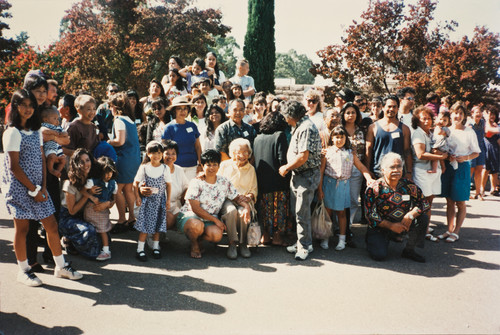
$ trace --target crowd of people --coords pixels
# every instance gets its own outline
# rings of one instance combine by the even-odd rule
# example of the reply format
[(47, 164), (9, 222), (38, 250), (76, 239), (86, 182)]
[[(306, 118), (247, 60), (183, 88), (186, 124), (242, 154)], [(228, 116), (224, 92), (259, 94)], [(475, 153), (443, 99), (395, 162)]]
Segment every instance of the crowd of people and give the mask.
[[(246, 59), (237, 60), (235, 77), (226, 80), (214, 53), (208, 53), (205, 59), (198, 58), (188, 67), (175, 55), (168, 60), (169, 72), (160, 80), (150, 82), (147, 96), (140, 98), (135, 90), (122, 91), (114, 82), (107, 86), (106, 101), (98, 105), (91, 91), (57, 96), (58, 83), (37, 69), (27, 73), (21, 89), (14, 92), (6, 116), (6, 129), (3, 135), (4, 159), (2, 190), (7, 208), (15, 223), (14, 249), (19, 266), (18, 280), (29, 286), (42, 285), (35, 273), (45, 271), (38, 261), (37, 248), (44, 243), (43, 262), (55, 264), (55, 276), (77, 280), (83, 277), (64, 257), (62, 247), (69, 253), (101, 261), (111, 260), (112, 235), (131, 230), (138, 232), (135, 256), (141, 263), (148, 260), (147, 246), (151, 249), (149, 255), (156, 259), (162, 257), (160, 243), (169, 229), (184, 234), (190, 242), (190, 257), (201, 258), (203, 253), (202, 241), (219, 242), (226, 231), (228, 240), (227, 258), (251, 257), (247, 232), (251, 223), (257, 221), (262, 231), (261, 243), (284, 247), (298, 260), (305, 260), (313, 250), (311, 211), (313, 203), (322, 202), (332, 220), (338, 224), (337, 252), (356, 245), (350, 226), (360, 217), (361, 224), (367, 224), (366, 243), (369, 256), (378, 261), (386, 258), (390, 241), (406, 242), (401, 257), (424, 263), (426, 258), (414, 250), (423, 246), (424, 240), (456, 242), (466, 215), (466, 202), (471, 197), (482, 201), (490, 175), (490, 196), (499, 195), (498, 171), (500, 167), (498, 112), (497, 106), (480, 104), (472, 106), (429, 92), (427, 105), (415, 107), (415, 89), (406, 86), (393, 95), (369, 99), (364, 94), (345, 88), (336, 93), (334, 106), (325, 107), (323, 88), (312, 88), (305, 92), (303, 102), (257, 91)], [(447, 229), (437, 236), (429, 225), (433, 198), (438, 195), (446, 198)], [(112, 225), (109, 210), (116, 205), (119, 220)], [(318, 241), (321, 248), (328, 249), (331, 237)], [(40, 222), (43, 226), (44, 240), (39, 235)], [(471, 179), (475, 188), (475, 195), (471, 196)]]

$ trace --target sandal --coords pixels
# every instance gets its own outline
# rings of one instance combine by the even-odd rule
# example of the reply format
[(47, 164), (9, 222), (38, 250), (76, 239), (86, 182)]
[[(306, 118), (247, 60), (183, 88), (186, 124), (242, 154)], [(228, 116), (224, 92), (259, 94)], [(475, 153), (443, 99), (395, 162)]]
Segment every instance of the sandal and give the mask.
[(438, 238), (433, 235), (429, 233), (425, 235), (425, 238), (430, 241), (434, 242), (438, 242), (439, 240)]
[(430, 234), (434, 232), (434, 228), (430, 227), (428, 227), (428, 232), (427, 230), (428, 234)]
[(445, 241), (449, 243), (453, 243), (459, 240), (459, 235), (455, 233), (451, 233), (449, 237), (447, 237)]
[(438, 239), (443, 240), (449, 237), (452, 233), (448, 231), (446, 231), (446, 232), (440, 235), (438, 235)]

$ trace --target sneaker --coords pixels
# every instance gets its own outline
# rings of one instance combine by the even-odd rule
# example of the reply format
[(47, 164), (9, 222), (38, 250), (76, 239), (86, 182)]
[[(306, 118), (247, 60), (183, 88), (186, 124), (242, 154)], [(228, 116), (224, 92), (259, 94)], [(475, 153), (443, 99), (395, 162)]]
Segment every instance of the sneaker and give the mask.
[(80, 280), (83, 276), (82, 274), (77, 271), (71, 266), (71, 262), (69, 262), (64, 268), (60, 269), (56, 267), (54, 271), (54, 276), (58, 278), (66, 278), (72, 280)]
[(17, 281), (31, 287), (35, 287), (40, 286), (42, 285), (42, 281), (30, 270), (24, 271), (19, 270), (17, 277)]
[(230, 243), (227, 252), (227, 258), (233, 260), (237, 259), (237, 247), (235, 243)]
[(339, 240), (339, 241), (336, 247), (335, 246), (335, 250), (339, 251), (344, 250), (346, 245), (345, 241)]
[(101, 251), (101, 252), (96, 258), (97, 261), (103, 261), (111, 259), (111, 253), (110, 251), (108, 252)]
[(239, 246), (239, 250), (242, 257), (247, 258), (251, 257), (251, 253), (246, 244), (243, 244)]
[(295, 254), (295, 259), (298, 260), (306, 260), (309, 254), (309, 251), (304, 248), (299, 248)]
[[(289, 253), (296, 253), (297, 251), (297, 243), (296, 243), (293, 245), (289, 246), (286, 248)], [(310, 253), (313, 252), (313, 246), (311, 245), (310, 244), (307, 250), (309, 254)]]
[(320, 244), (321, 248), (325, 250), (329, 249), (329, 240), (327, 239), (323, 239), (325, 240), (322, 240)]

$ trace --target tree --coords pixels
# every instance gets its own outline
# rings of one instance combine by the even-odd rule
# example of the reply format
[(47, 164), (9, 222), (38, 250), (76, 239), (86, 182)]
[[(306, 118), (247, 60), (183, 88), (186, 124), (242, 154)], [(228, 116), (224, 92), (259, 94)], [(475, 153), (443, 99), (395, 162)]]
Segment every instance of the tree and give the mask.
[(6, 0), (0, 0), (0, 20), (1, 18), (0, 25), (0, 61), (6, 60), (9, 55), (13, 54), (17, 50), (18, 44), (13, 38), (7, 39), (3, 37), (3, 29), (9, 29), (9, 25), (2, 20), (12, 17), (10, 13), (5, 11), (11, 8), (11, 4)]
[(274, 71), (276, 59), (275, 50), (274, 28), (275, 24), (274, 9), (274, 0), (248, 0), (248, 16), (247, 31), (245, 36), (244, 55), (250, 64), (250, 74), (254, 79), (256, 88), (260, 91), (274, 92)]
[(62, 23), (60, 41), (56, 42), (54, 56), (60, 57), (61, 66), (67, 69), (62, 87), (70, 91), (80, 88), (88, 89), (100, 98), (104, 95), (107, 83), (111, 81), (116, 82), (123, 88), (132, 87), (137, 89), (141, 95), (146, 92), (147, 83), (154, 78), (161, 78), (167, 71), (167, 60), (172, 55), (179, 55), (187, 62), (207, 52), (207, 45), (214, 45), (216, 36), (224, 36), (230, 29), (221, 23), (221, 12), (213, 9), (199, 10), (191, 5), (192, 0), (158, 0), (152, 5), (147, 0), (82, 0), (69, 10)]
[(296, 50), (291, 49), (286, 53), (277, 53), (276, 58), (276, 64), (274, 73), (276, 78), (295, 78), (297, 84), (314, 84), (314, 77), (309, 71), (313, 64), (311, 59), (310, 59), (304, 54), (299, 55)]
[(475, 27), (473, 39), (469, 40), (465, 35), (460, 42), (448, 41), (433, 52), (427, 55), (426, 60), (427, 67), (431, 71), (411, 73), (403, 83), (403, 85), (422, 86), (424, 95), (432, 90), (443, 96), (450, 95), (453, 100), (468, 100), (474, 103), (483, 101), (486, 94), (491, 94), (489, 86), (500, 84), (500, 77), (498, 71), (500, 67), (500, 35), (489, 32), (486, 27)]
[(433, 18), (432, 14), (436, 7), (436, 3), (431, 0), (420, 0), (414, 5), (408, 5), (409, 11), (405, 16), (405, 6), (402, 0), (370, 1), (368, 9), (362, 13), (360, 23), (353, 21), (346, 31), (346, 36), (342, 38), (342, 44), (331, 45), (317, 52), (321, 60), (320, 64), (314, 64), (314, 74), (319, 74), (326, 78), (331, 78), (336, 88), (347, 86), (355, 88), (367, 86), (377, 93), (389, 92), (387, 81), (392, 75), (401, 80), (408, 72), (422, 71), (426, 68), (425, 56), (442, 45), (448, 36), (448, 32), (453, 30), (456, 23), (452, 22), (437, 26), (434, 30), (430, 31), (430, 24)]
[(209, 51), (213, 52), (217, 55), (219, 67), (225, 74), (227, 79), (235, 75), (235, 67), (237, 60), (235, 55), (236, 49), (240, 49), (240, 47), (237, 43), (235, 38), (232, 36), (224, 37), (218, 35), (215, 39), (215, 44), (213, 47), (207, 46)]

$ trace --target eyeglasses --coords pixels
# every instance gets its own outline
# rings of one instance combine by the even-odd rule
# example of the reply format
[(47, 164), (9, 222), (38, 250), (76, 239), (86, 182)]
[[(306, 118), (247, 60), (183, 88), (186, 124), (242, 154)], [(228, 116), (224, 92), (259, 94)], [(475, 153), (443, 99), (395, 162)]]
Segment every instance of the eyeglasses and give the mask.
[(306, 100), (308, 103), (317, 104), (318, 102), (318, 100), (312, 99), (308, 99)]
[(114, 89), (108, 91), (111, 93), (118, 93), (118, 90)]

